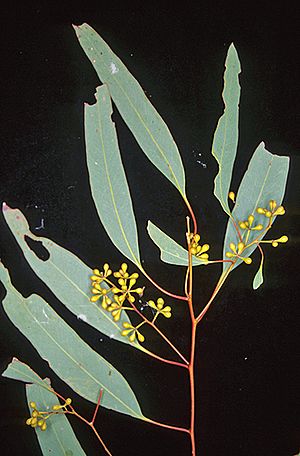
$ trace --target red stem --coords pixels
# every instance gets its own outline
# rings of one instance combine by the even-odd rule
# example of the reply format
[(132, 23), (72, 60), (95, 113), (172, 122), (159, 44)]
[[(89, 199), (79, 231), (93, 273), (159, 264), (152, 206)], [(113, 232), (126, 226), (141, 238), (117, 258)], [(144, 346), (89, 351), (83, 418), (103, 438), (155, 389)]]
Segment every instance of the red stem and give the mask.
[(176, 299), (181, 300), (187, 301), (187, 297), (174, 294), (164, 289), (155, 282), (147, 273), (140, 264), (139, 268), (146, 278), (158, 289), (163, 293), (171, 297)]
[[(178, 349), (174, 346), (170, 340), (165, 336), (163, 332), (159, 330), (155, 324), (149, 320), (139, 311), (135, 305), (131, 302), (131, 304), (136, 313), (148, 324), (165, 340), (168, 344), (178, 355), (185, 363), (187, 366), (188, 362)], [(163, 361), (171, 364), (175, 364), (179, 366), (183, 366), (182, 364), (167, 360)], [(155, 356), (157, 359), (161, 358), (155, 355)], [(153, 352), (148, 352), (151, 353)]]
[(103, 388), (101, 388), (99, 394), (97, 402), (93, 416), (93, 417), (90, 423), (92, 425), (94, 424), (96, 417), (100, 404), (102, 398), (103, 392)]

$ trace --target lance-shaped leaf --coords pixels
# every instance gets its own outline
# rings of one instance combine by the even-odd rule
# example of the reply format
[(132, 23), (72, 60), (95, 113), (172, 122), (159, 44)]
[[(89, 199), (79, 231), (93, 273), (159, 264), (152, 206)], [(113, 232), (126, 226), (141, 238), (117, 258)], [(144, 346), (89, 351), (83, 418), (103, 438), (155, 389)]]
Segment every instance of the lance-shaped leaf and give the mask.
[[(242, 221), (247, 221), (248, 216), (252, 214), (255, 216), (253, 226), (261, 224), (266, 227), (269, 220), (263, 215), (256, 212), (257, 207), (267, 208), (270, 200), (275, 200), (280, 206), (284, 196), (288, 173), (289, 165), (289, 157), (275, 155), (267, 151), (263, 142), (257, 147), (252, 157), (239, 187), (234, 208), (231, 215), (237, 224)], [(231, 218), (229, 218), (224, 241), (224, 258), (226, 258), (226, 252), (230, 251), (229, 246), (230, 242), (237, 244), (239, 241), (238, 235)], [(247, 244), (253, 242), (259, 235), (262, 240), (262, 236), (259, 231), (252, 230), (250, 233)], [(258, 244), (254, 244), (246, 249), (243, 255), (249, 257), (256, 248)], [(240, 265), (243, 260), (238, 260), (234, 267)], [(260, 283), (263, 276), (259, 276)], [(223, 269), (227, 269), (226, 263)]]
[(101, 387), (103, 390), (102, 406), (144, 420), (140, 407), (134, 393), (125, 379), (114, 367), (101, 356), (89, 347), (65, 321), (39, 296), (34, 294), (25, 299), (12, 285), (7, 270), (0, 264), (0, 278), (8, 292), (3, 301), (4, 310), (11, 321), (33, 345), (43, 359), (47, 360), (52, 370), (76, 392), (83, 397), (92, 402), (96, 403)]
[(111, 240), (124, 256), (128, 258), (137, 265), (140, 265), (140, 261), (136, 223), (133, 210), (131, 198), (120, 154), (116, 132), (114, 124), (111, 119), (112, 111), (111, 101), (107, 86), (104, 85), (97, 88), (96, 97), (97, 102), (93, 105), (85, 105), (85, 132), (87, 159), (92, 194), (101, 221)]
[[(181, 246), (150, 221), (148, 221), (147, 229), (149, 235), (154, 243), (157, 245), (161, 252), (161, 260), (167, 263), (175, 265), (184, 266), (188, 266), (188, 251)], [(204, 261), (193, 257), (193, 266), (207, 265), (210, 261)]]
[[(35, 236), (30, 230), (27, 220), (20, 210), (16, 209), (12, 209), (4, 203), (3, 206), (3, 213), (5, 220), (18, 243), (21, 248), (26, 259), (33, 270), (41, 280), (43, 280), (60, 301), (79, 319), (92, 326), (111, 338), (133, 346), (138, 349), (140, 346), (138, 342), (131, 343), (128, 338), (121, 336), (122, 326), (125, 321), (131, 323), (125, 311), (123, 311), (119, 321), (115, 322), (109, 312), (102, 308), (101, 304), (88, 301), (91, 295), (90, 290), (90, 282), (89, 278), (92, 272), (90, 268), (85, 264), (75, 255), (47, 238)], [(25, 236), (33, 240), (41, 242), (43, 246), (49, 253), (49, 258), (45, 261), (40, 259), (36, 254), (29, 246), (25, 240)], [(107, 287), (103, 281), (101, 287)], [(110, 292), (107, 296), (113, 297)]]
[(230, 210), (228, 204), (228, 196), (234, 162), (236, 156), (238, 140), (238, 122), (239, 110), (240, 88), (238, 76), (241, 70), (237, 51), (232, 43), (229, 48), (225, 64), (226, 67), (224, 77), (223, 101), (225, 106), (223, 115), (219, 119), (213, 140), (212, 153), (218, 162), (219, 170), (215, 180), (214, 193), (226, 213), (230, 216)]
[[(77, 439), (73, 430), (65, 414), (60, 414), (47, 419), (47, 429), (44, 433), (39, 428), (35, 428), (36, 434), (43, 454), (47, 455), (51, 454), (60, 456), (72, 455), (85, 456), (85, 453)], [(51, 411), (52, 406), (60, 404), (56, 396), (52, 391), (51, 385), (48, 379), (42, 379), (27, 365), (14, 358), (2, 375), (6, 377), (22, 381), (26, 383), (26, 394), (28, 403), (35, 402), (38, 410), (45, 411)], [(29, 407), (29, 413), (31, 414), (33, 408)]]
[(146, 96), (143, 90), (137, 81), (131, 74), (122, 62), (113, 52), (102, 38), (87, 24), (82, 24), (80, 27), (74, 26), (77, 37), (82, 47), (95, 69), (102, 83), (108, 84), (110, 94), (121, 115), (136, 139), (141, 148), (154, 165), (171, 181), (185, 199), (185, 177), (184, 170), (178, 149), (170, 132), (167, 126)]

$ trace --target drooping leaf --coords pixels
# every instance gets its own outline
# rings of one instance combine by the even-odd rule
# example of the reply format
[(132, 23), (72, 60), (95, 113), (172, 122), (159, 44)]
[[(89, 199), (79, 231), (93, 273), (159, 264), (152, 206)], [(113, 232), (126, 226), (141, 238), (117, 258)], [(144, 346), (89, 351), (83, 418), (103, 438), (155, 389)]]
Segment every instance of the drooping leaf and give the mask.
[(229, 48), (225, 64), (223, 98), (225, 107), (224, 112), (220, 118), (213, 138), (212, 153), (218, 162), (219, 168), (215, 181), (214, 193), (226, 213), (230, 216), (230, 210), (228, 204), (228, 196), (231, 180), (233, 167), (237, 151), (238, 137), (238, 122), (239, 110), (240, 88), (238, 75), (241, 71), (240, 64), (237, 51), (232, 43)]
[[(181, 246), (150, 221), (148, 221), (147, 229), (148, 233), (152, 240), (159, 248), (161, 252), (161, 260), (167, 263), (175, 265), (184, 266), (188, 266), (188, 251)], [(209, 262), (199, 260), (193, 256), (193, 266), (205, 265)]]
[[(44, 432), (37, 428), (35, 430), (43, 454), (48, 456), (50, 453), (54, 455), (71, 456), (85, 456), (85, 453), (77, 439), (69, 422), (66, 415), (55, 415), (54, 417), (47, 420), (47, 430)], [(22, 381), (26, 383), (26, 393), (28, 404), (34, 401), (37, 405), (37, 409), (42, 411), (51, 410), (53, 405), (59, 404), (57, 397), (52, 391), (51, 385), (48, 379), (43, 379), (36, 374), (29, 366), (15, 358), (11, 362), (1, 376)], [(29, 407), (29, 417), (33, 408)]]
[[(252, 157), (239, 187), (234, 208), (232, 212), (232, 216), (236, 223), (247, 220), (248, 216), (252, 213), (255, 217), (254, 225), (262, 224), (265, 228), (268, 220), (265, 216), (256, 212), (257, 207), (267, 208), (270, 200), (275, 200), (280, 206), (284, 196), (288, 173), (289, 165), (289, 157), (275, 155), (267, 151), (263, 142), (257, 148)], [(232, 241), (236, 245), (239, 241), (237, 232), (231, 219), (229, 218), (224, 241), (224, 258), (226, 258), (226, 252), (229, 251), (229, 245)], [(249, 243), (256, 239), (260, 232), (251, 230), (248, 242)], [(245, 256), (250, 256), (257, 246), (256, 243), (245, 250)], [(238, 266), (242, 260), (238, 260), (234, 267)], [(225, 262), (224, 269), (227, 269)]]
[[(103, 309), (99, 302), (94, 303), (89, 301), (91, 295), (90, 290), (90, 282), (89, 278), (92, 272), (90, 268), (80, 260), (77, 256), (46, 238), (36, 236), (30, 231), (28, 223), (21, 211), (17, 209), (11, 209), (4, 202), (3, 207), (3, 213), (5, 220), (18, 243), (21, 248), (26, 259), (33, 270), (41, 280), (43, 280), (61, 302), (79, 319), (85, 322), (111, 338), (133, 346), (138, 349), (139, 344), (136, 340), (132, 345), (128, 338), (121, 336), (123, 322), (131, 322), (124, 310), (119, 321), (115, 322), (110, 313)], [(47, 260), (41, 260), (29, 246), (25, 240), (25, 236), (33, 240), (41, 242), (43, 246), (48, 252), (50, 256)], [(101, 287), (105, 287), (104, 281)]]
[(97, 88), (96, 97), (97, 102), (93, 105), (85, 105), (85, 135), (86, 141), (87, 161), (90, 179), (92, 193), (100, 219), (111, 240), (124, 256), (128, 258), (137, 265), (140, 265), (140, 261), (136, 223), (133, 210), (131, 198), (120, 154), (115, 127), (111, 119), (112, 111), (111, 99), (106, 85)]
[(42, 358), (47, 360), (52, 370), (76, 392), (83, 397), (92, 402), (96, 403), (101, 387), (103, 391), (102, 406), (140, 419), (144, 419), (137, 400), (127, 381), (114, 367), (101, 356), (89, 347), (78, 335), (41, 297), (34, 294), (25, 299), (12, 285), (7, 270), (0, 264), (0, 278), (8, 292), (3, 301), (4, 310), (12, 322), (34, 346)]
[(256, 273), (253, 280), (253, 289), (255, 290), (259, 288), (263, 283), (264, 279), (263, 278), (263, 267), (264, 259), (262, 256), (259, 268)]
[(87, 24), (82, 24), (80, 27), (74, 26), (77, 37), (82, 47), (95, 69), (102, 83), (108, 84), (109, 92), (121, 115), (136, 139), (141, 148), (150, 160), (173, 184), (185, 199), (185, 177), (184, 170), (178, 149), (170, 132), (167, 126), (146, 96), (143, 90), (137, 81), (130, 73), (122, 62), (113, 52), (106, 43), (97, 33), (94, 29)]

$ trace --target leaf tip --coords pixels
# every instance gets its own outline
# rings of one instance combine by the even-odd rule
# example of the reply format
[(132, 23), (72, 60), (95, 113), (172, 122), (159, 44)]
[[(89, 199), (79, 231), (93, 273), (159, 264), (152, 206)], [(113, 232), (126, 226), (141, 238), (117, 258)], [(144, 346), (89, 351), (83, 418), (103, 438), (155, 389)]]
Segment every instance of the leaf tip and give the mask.
[(8, 203), (4, 202), (2, 204), (2, 211), (4, 212), (10, 209), (12, 209), (6, 204)]

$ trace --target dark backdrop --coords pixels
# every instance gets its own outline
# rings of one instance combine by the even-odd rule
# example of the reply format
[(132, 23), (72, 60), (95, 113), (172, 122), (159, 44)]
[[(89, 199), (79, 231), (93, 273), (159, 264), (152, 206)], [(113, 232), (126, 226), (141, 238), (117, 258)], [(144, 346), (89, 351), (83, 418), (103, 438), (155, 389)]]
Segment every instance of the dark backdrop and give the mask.
[[(296, 453), (299, 430), (296, 410), (297, 372), (295, 367), (298, 271), (296, 208), (298, 190), (299, 140), (297, 114), (299, 110), (297, 13), (288, 2), (240, 2), (236, 4), (213, 1), (184, 2), (179, 5), (172, 2), (102, 1), (94, 2), (30, 2), (30, 6), (7, 1), (1, 12), (1, 176), (0, 199), (24, 212), (34, 232), (51, 238), (75, 253), (91, 266), (101, 265), (106, 260), (115, 266), (123, 260), (99, 224), (89, 190), (84, 148), (83, 102), (93, 102), (93, 94), (99, 81), (77, 41), (71, 25), (87, 22), (98, 30), (137, 78), (172, 131), (182, 154), (188, 181), (188, 193), (200, 222), (201, 234), (213, 247), (215, 256), (220, 256), (226, 220), (218, 203), (212, 196), (213, 181), (218, 168), (210, 152), (213, 131), (223, 108), (221, 98), (223, 68), (228, 45), (233, 41), (237, 48), (242, 66), (241, 83), (242, 87), (239, 153), (232, 189), (236, 189), (250, 157), (258, 143), (263, 139), (271, 152), (291, 156), (291, 167), (286, 198), (287, 215), (277, 220), (273, 230), (274, 236), (288, 234), (291, 240), (286, 246), (268, 250), (265, 271), (266, 280), (262, 288), (254, 292), (251, 287), (255, 266), (240, 268), (233, 273), (199, 330), (196, 383), (199, 456), (233, 455), (246, 456), (291, 456)], [(88, 343), (105, 356), (128, 378), (147, 416), (180, 425), (188, 423), (186, 377), (175, 369), (163, 366), (104, 337), (101, 342), (97, 333), (65, 310), (30, 270), (1, 217), (1, 259), (10, 269), (15, 285), (26, 295), (33, 291), (40, 292)], [(158, 251), (147, 237), (145, 227), (149, 218), (182, 243), (186, 211), (173, 186), (161, 176), (141, 152), (118, 114), (114, 114), (139, 226), (142, 256), (154, 277), (167, 288), (179, 291), (183, 281), (183, 270), (159, 263)], [(189, 447), (185, 436), (159, 429), (102, 408), (97, 422), (114, 455), (188, 455)], [(23, 424), (28, 415), (23, 384), (1, 378), (1, 455), (39, 455), (40, 451), (33, 432)], [(93, 406), (79, 398), (51, 372), (46, 362), (42, 361), (30, 344), (14, 327), (1, 308), (0, 313), (1, 372), (14, 355), (28, 363), (42, 375), (50, 375), (57, 390), (73, 397), (84, 414), (92, 413)], [(220, 271), (218, 266), (196, 273), (195, 293), (197, 307), (201, 307), (209, 296)], [(183, 308), (179, 305), (176, 309), (176, 317), (165, 329), (185, 351), (188, 341), (184, 335), (187, 325)], [(75, 420), (73, 424), (88, 455), (98, 455), (96, 442), (90, 431)], [(168, 356), (169, 352), (153, 339), (153, 348)], [(43, 218), (44, 230), (38, 230)]]

